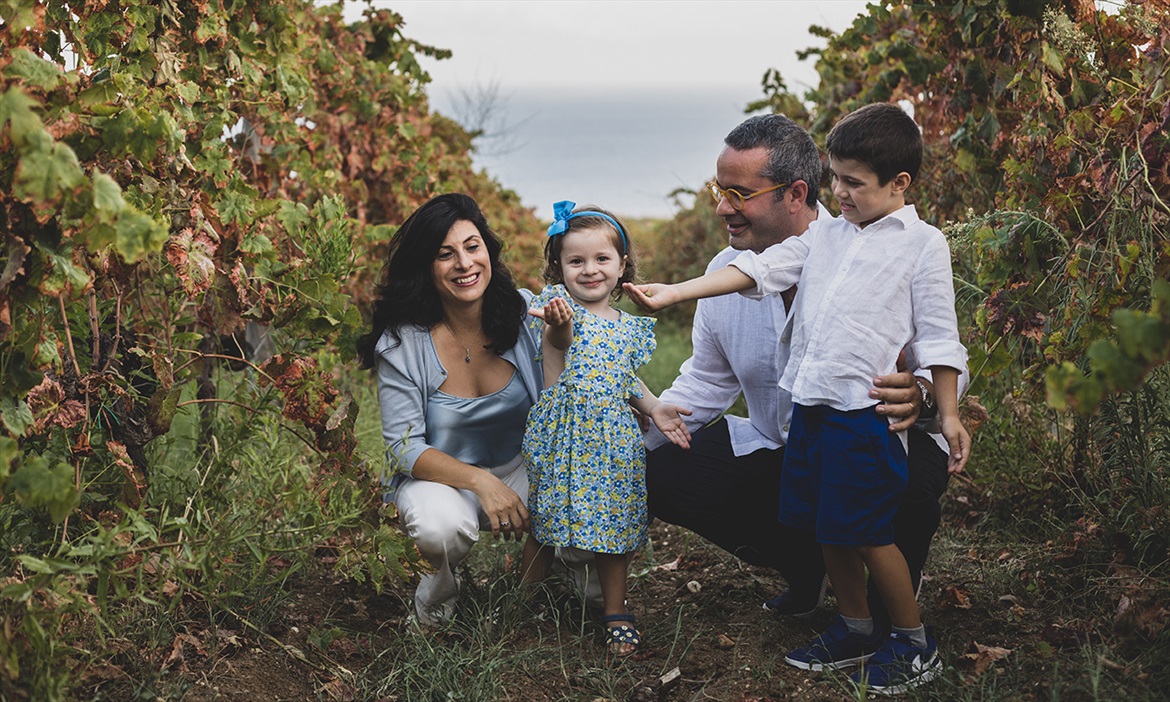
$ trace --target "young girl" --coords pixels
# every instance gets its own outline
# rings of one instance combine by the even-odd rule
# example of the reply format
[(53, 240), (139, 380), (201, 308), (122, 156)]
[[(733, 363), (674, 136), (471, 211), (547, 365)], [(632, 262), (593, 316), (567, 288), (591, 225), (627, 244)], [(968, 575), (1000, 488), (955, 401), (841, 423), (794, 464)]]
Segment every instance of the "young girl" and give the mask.
[(536, 582), (547, 576), (555, 546), (570, 546), (593, 552), (602, 590), (609, 649), (618, 656), (634, 653), (641, 639), (625, 604), (628, 555), (645, 543), (648, 524), (645, 487), (645, 456), (641, 433), (629, 405), (651, 418), (665, 435), (683, 448), (689, 447), (689, 434), (680, 416), (691, 411), (659, 401), (634, 374), (634, 370), (648, 361), (654, 348), (653, 319), (632, 316), (610, 306), (636, 272), (627, 231), (612, 214), (592, 207), (574, 211), (575, 202), (563, 201), (554, 205), (554, 220), (545, 249), (547, 288), (533, 301), (532, 324), (543, 325), (542, 356), (545, 389), (530, 412), (521, 451), (528, 465), (531, 527), (522, 558), (522, 582)]

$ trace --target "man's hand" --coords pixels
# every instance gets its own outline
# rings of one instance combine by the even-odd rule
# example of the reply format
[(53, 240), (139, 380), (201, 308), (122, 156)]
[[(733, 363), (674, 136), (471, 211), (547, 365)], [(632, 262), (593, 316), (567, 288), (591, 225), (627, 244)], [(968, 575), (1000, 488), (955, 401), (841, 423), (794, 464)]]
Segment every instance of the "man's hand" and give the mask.
[(685, 449), (689, 449), (690, 433), (683, 420), (681, 415), (688, 416), (692, 414), (691, 410), (676, 405), (664, 403), (660, 401), (651, 408), (649, 414), (658, 429), (673, 443)]
[(888, 428), (895, 432), (907, 429), (916, 422), (921, 408), (922, 396), (917, 384), (917, 378), (911, 373), (903, 371), (876, 377), (874, 381), (874, 388), (870, 390), (869, 396), (880, 403), (874, 410), (878, 413), (898, 420)]
[(630, 283), (624, 283), (623, 288), (637, 306), (647, 312), (655, 312), (677, 303), (682, 299), (674, 286), (670, 285), (653, 283), (638, 285)]

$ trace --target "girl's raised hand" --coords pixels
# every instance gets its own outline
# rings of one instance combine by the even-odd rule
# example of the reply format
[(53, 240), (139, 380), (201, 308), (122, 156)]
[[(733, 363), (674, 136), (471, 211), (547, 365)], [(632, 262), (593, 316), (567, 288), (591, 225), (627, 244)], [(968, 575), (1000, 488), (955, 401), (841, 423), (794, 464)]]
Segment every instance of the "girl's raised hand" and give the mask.
[(658, 429), (673, 443), (685, 449), (689, 449), (691, 435), (683, 420), (681, 415), (691, 416), (692, 411), (686, 408), (658, 401), (650, 410), (649, 414)]
[(573, 316), (573, 312), (571, 307), (565, 299), (557, 297), (553, 299), (542, 308), (528, 310), (529, 315), (543, 319), (546, 325), (557, 327), (563, 326), (571, 321)]
[(638, 285), (630, 283), (624, 283), (623, 288), (634, 303), (646, 312), (656, 312), (680, 301), (681, 297), (672, 285), (653, 283)]

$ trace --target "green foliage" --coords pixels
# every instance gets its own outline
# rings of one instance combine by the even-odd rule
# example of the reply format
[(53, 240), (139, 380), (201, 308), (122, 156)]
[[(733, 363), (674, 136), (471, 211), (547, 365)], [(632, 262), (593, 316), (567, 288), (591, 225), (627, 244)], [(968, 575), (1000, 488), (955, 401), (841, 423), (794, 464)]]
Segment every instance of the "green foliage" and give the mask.
[[(1136, 388), (1151, 369), (1170, 360), (1164, 332), (1159, 331), (1153, 285), (1170, 273), (1170, 251), (1166, 231), (1170, 208), (1170, 137), (1167, 133), (1166, 34), (1159, 31), (1170, 19), (1163, 3), (1129, 4), (1112, 14), (1078, 2), (1036, 4), (1040, 12), (1021, 12), (1021, 3), (998, 1), (978, 3), (895, 3), (874, 7), (816, 54), (820, 85), (805, 96), (815, 106), (809, 126), (819, 138), (846, 112), (869, 102), (900, 101), (911, 106), (924, 134), (925, 164), (911, 192), (924, 216), (952, 224), (965, 296), (974, 319), (971, 339), (983, 345), (972, 354), (982, 372), (1001, 370), (1009, 356), (1023, 363), (1026, 379), (1041, 391), (1046, 377), (1052, 405), (1091, 412), (1106, 394)], [(765, 105), (780, 110), (792, 102), (781, 81), (765, 81)]]
[[(1165, 420), (1170, 360), (1170, 93), (1165, 80), (1170, 64), (1170, 9), (1165, 2), (1119, 3), (1108, 12), (1078, 0), (943, 2), (871, 4), (849, 29), (806, 55), (814, 56), (821, 83), (796, 105), (778, 76), (764, 76), (765, 97), (755, 106), (794, 112), (820, 140), (843, 114), (871, 102), (895, 102), (910, 107), (923, 132), (925, 162), (909, 196), (923, 216), (945, 227), (955, 256), (956, 294), (976, 392), (991, 414), (977, 435), (970, 467), (982, 513), (992, 529), (1025, 529), (1047, 522), (1036, 534), (1069, 540), (1061, 560), (1083, 567), (1085, 587), (1075, 595), (1090, 600), (1104, 621), (1115, 621), (1119, 645), (1165, 656), (1165, 617), (1158, 613), (1167, 576), (1165, 498), (1170, 492), (1165, 450), (1170, 434)], [(1119, 579), (1125, 572), (1128, 590), (1105, 602), (1089, 583)], [(1139, 602), (1141, 615), (1124, 615), (1122, 605)]]
[[(535, 219), (516, 197), (470, 165), (471, 138), (454, 123), (430, 113), (417, 55), (449, 55), (405, 37), (398, 14), (370, 9), (361, 23), (345, 26), (339, 7), (266, 0), (66, 2), (0, 2), (0, 343), (0, 567), (19, 582), (1, 591), (6, 619), (0, 652), (0, 695), (61, 696), (72, 680), (60, 657), (81, 655), (61, 643), (120, 618), (135, 601), (150, 609), (200, 597), (213, 612), (230, 610), (279, 570), (292, 568), (316, 540), (331, 539), (367, 578), (402, 577), (418, 564), (417, 553), (381, 517), (379, 489), (355, 450), (356, 403), (333, 385), (348, 359), (391, 229), (438, 191), (464, 190), (480, 201), (496, 229), (521, 253), (538, 237)], [(282, 486), (258, 484), (253, 473), (275, 450), (272, 441), (291, 445)], [(100, 592), (96, 607), (85, 593)]]
[[(702, 275), (711, 259), (728, 245), (727, 234), (719, 217), (715, 214), (713, 201), (702, 191), (675, 190), (672, 196), (679, 208), (672, 220), (652, 222), (636, 231), (635, 242), (638, 255), (639, 279), (665, 283), (678, 282)], [(679, 324), (689, 324), (694, 312), (694, 303), (687, 303), (670, 308), (659, 313), (660, 318)], [(686, 206), (688, 197), (692, 201)]]

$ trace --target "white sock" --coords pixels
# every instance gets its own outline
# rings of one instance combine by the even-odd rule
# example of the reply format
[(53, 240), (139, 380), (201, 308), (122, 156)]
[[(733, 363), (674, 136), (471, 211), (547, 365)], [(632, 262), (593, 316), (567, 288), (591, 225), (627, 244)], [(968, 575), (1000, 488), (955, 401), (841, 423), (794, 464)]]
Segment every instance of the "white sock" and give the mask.
[(873, 618), (856, 618), (846, 617), (841, 615), (850, 633), (866, 638), (872, 636), (874, 629)]
[(927, 646), (927, 639), (924, 625), (920, 625), (915, 628), (903, 628), (891, 626), (892, 633), (903, 634), (909, 637), (916, 648), (925, 649)]

